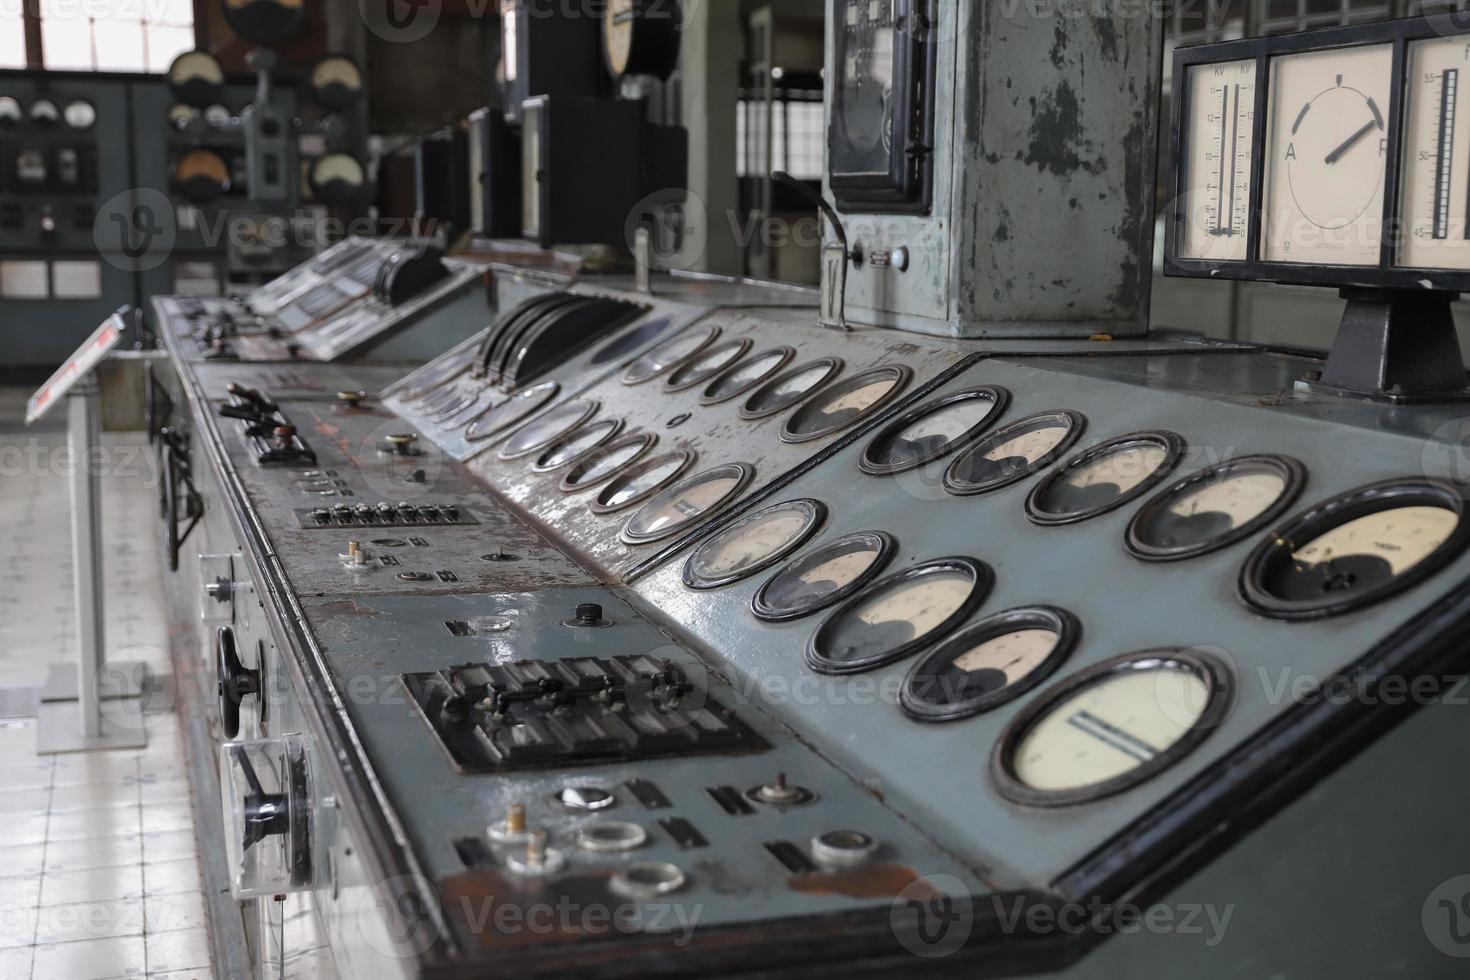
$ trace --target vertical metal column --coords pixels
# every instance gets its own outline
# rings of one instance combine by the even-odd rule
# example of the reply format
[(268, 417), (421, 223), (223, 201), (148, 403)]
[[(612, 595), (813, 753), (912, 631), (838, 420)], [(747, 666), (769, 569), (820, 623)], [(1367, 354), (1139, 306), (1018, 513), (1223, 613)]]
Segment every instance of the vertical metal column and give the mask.
[(68, 395), (68, 441), (71, 460), (72, 542), (77, 634), (78, 639), (77, 686), (82, 739), (93, 739), (101, 736), (98, 681), (105, 648), (103, 605), (100, 497), (93, 448), (98, 444), (99, 424), (97, 408), (98, 382), (90, 376), (81, 380)]

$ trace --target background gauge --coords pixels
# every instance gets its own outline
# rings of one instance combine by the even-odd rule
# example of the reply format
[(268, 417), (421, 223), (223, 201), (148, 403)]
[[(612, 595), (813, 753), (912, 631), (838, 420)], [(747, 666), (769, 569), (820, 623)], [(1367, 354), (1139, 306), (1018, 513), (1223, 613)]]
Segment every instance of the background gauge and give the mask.
[(692, 465), (696, 454), (687, 450), (675, 450), (651, 457), (625, 468), (606, 484), (589, 505), (594, 513), (602, 514), (614, 512), (639, 504), (672, 483)]
[(458, 377), (468, 370), (475, 359), (475, 351), (467, 350), (445, 361), (431, 365), (429, 369), (413, 377), (402, 391), (402, 397), (411, 401), (421, 400), (433, 390)]
[(83, 99), (76, 99), (67, 103), (63, 111), (63, 118), (68, 128), (77, 131), (83, 131), (91, 129), (97, 118), (96, 109), (92, 103)]
[(592, 488), (612, 478), (620, 471), (643, 457), (657, 443), (657, 436), (644, 432), (632, 432), (619, 437), (574, 462), (560, 483), (559, 488), (563, 493), (575, 493)]
[(595, 366), (619, 360), (649, 342), (669, 327), (672, 321), (670, 317), (659, 317), (647, 321), (608, 342), (598, 349), (589, 362)]
[(1080, 436), (1086, 425), (1086, 419), (1079, 413), (1064, 410), (1033, 415), (1014, 421), (986, 437), (954, 460), (945, 473), (943, 482), (946, 492), (957, 495), (974, 495), (993, 491), (1017, 482), (1050, 465), (1062, 456)]
[(697, 355), (713, 342), (720, 335), (720, 327), (710, 326), (703, 328), (692, 328), (665, 341), (633, 361), (626, 370), (622, 378), (623, 383), (629, 385), (641, 384), (670, 371)]
[(199, 148), (185, 152), (175, 163), (173, 177), (175, 185), (183, 196), (194, 202), (201, 203), (212, 201), (230, 190), (230, 176), (228, 166), (218, 153), (209, 149)]
[(1407, 228), (1397, 258), (1397, 265), (1427, 268), (1470, 269), (1470, 136), (1470, 106), (1462, 105), (1464, 96), (1470, 92), (1470, 63), (1464, 36), (1409, 42), (1408, 51), (1407, 120), (1403, 158), (1403, 190), (1401, 202)]
[(504, 402), (491, 408), (479, 416), (466, 428), (465, 439), (472, 442), (486, 440), (508, 431), (513, 427), (523, 422), (546, 405), (559, 391), (559, 385), (549, 380), (517, 392)]
[(804, 399), (837, 376), (842, 369), (843, 363), (838, 357), (824, 357), (798, 365), (762, 384), (744, 403), (739, 412), (741, 419), (752, 420), (767, 417), (785, 411)]
[(1081, 631), (1076, 618), (1064, 610), (1042, 606), (1013, 609), (993, 615), (958, 633), (918, 661), (906, 677), (900, 693), (900, 704), (907, 715), (919, 721), (940, 722), (971, 717), (1010, 701), (1041, 683), (1068, 657)]
[(607, 68), (615, 80), (631, 75), (649, 75), (666, 80), (678, 65), (682, 24), (680, 3), (667, 3), (660, 0), (608, 0), (604, 12), (602, 36)]
[(655, 495), (629, 518), (622, 531), (622, 540), (629, 544), (642, 544), (666, 538), (686, 529), (715, 512), (719, 507), (736, 497), (749, 483), (754, 476), (754, 468), (744, 463), (730, 463), (713, 467)]
[(859, 462), (862, 471), (872, 475), (887, 475), (912, 470), (949, 455), (978, 439), (1001, 414), (1009, 402), (1009, 392), (993, 385), (959, 391), (909, 409), (883, 428), (868, 444)]
[(219, 102), (224, 94), (224, 71), (217, 59), (207, 51), (197, 50), (180, 53), (171, 63), (166, 73), (166, 79), (171, 93), (181, 104), (200, 109)]
[(1198, 65), (1188, 70), (1187, 162), (1184, 219), (1178, 250), (1181, 258), (1238, 261), (1248, 258), (1247, 239), (1252, 181), (1257, 60), (1249, 59), (1227, 63)]
[(1464, 550), (1470, 531), (1465, 516), (1465, 503), (1453, 485), (1435, 480), (1407, 479), (1370, 484), (1316, 505), (1278, 528), (1252, 552), (1241, 573), (1241, 591), (1246, 601), (1258, 611), (1280, 619), (1313, 619), (1361, 608), (1408, 589), (1438, 571)]
[(353, 203), (367, 187), (366, 173), (361, 162), (349, 154), (340, 152), (331, 152), (318, 157), (311, 162), (308, 171), (308, 185), (316, 200), (330, 206), (343, 206)]
[(61, 113), (56, 104), (49, 99), (40, 98), (31, 103), (29, 117), (31, 123), (39, 127), (48, 127), (57, 125), (61, 120)]
[(204, 118), (207, 124), (212, 127), (222, 127), (229, 123), (233, 115), (225, 105), (215, 104), (206, 108), (203, 113)]
[(1255, 533), (1280, 516), (1298, 496), (1305, 482), (1305, 468), (1297, 460), (1282, 456), (1243, 456), (1185, 477), (1157, 494), (1140, 509), (1128, 526), (1125, 542), (1130, 552), (1143, 560), (1168, 561), (1195, 557), (1223, 548)]
[(361, 69), (351, 57), (343, 54), (328, 54), (316, 61), (309, 70), (307, 85), (310, 98), (325, 108), (334, 111), (341, 111), (350, 107), (361, 95), (364, 85)]
[(23, 113), (20, 103), (14, 98), (10, 96), (0, 96), (0, 129), (12, 129), (19, 125), (23, 118)]
[(595, 414), (599, 406), (595, 400), (579, 399), (558, 406), (523, 425), (507, 438), (498, 453), (500, 459), (509, 460), (526, 456), (546, 448), (559, 439), (576, 429)]
[(819, 529), (826, 514), (826, 507), (814, 499), (798, 499), (777, 504), (747, 516), (717, 532), (698, 547), (685, 563), (682, 580), (691, 589), (713, 589), (744, 579), (766, 568), (790, 554), (803, 544)]
[(826, 388), (797, 409), (784, 423), (780, 435), (782, 441), (793, 443), (806, 442), (826, 436), (852, 425), (878, 410), (900, 393), (912, 377), (912, 373), (907, 367), (891, 365), (871, 369)]
[(812, 635), (806, 651), (806, 665), (815, 672), (827, 674), (849, 674), (870, 670), (901, 660), (937, 640), (964, 621), (982, 603), (993, 583), (993, 574), (986, 564), (969, 558), (945, 558), (923, 563), (884, 578), (838, 604)]
[(1377, 265), (1381, 253), (1386, 157), (1392, 75), (1393, 46), (1387, 43), (1279, 56), (1271, 61), (1268, 155), (1265, 170), (1265, 227), (1262, 256), (1268, 261), (1346, 265)]
[(794, 348), (783, 346), (760, 352), (715, 379), (701, 392), (700, 403), (707, 405), (727, 401), (744, 394), (771, 376), (795, 356)]
[(993, 753), (991, 771), (1000, 793), (1015, 802), (1043, 806), (1073, 805), (1099, 799), (1135, 787), (1174, 764), (1199, 745), (1227, 717), (1234, 683), (1225, 665), (1212, 656), (1195, 650), (1164, 649), (1130, 654), (1102, 662), (1061, 681), (1037, 697), (1009, 725)]
[(668, 375), (665, 380), (665, 386), (668, 391), (681, 391), (705, 383), (737, 361), (753, 345), (749, 338), (738, 338), (712, 346)]
[(865, 585), (883, 569), (892, 555), (894, 544), (892, 537), (881, 531), (862, 531), (832, 540), (787, 565), (764, 583), (753, 598), (752, 607), (757, 618), (769, 621), (786, 621), (808, 615), (841, 600)]
[(1051, 525), (1076, 523), (1112, 511), (1145, 493), (1168, 475), (1178, 464), (1185, 450), (1184, 440), (1172, 432), (1156, 431), (1131, 434), (1108, 441), (1082, 452), (1041, 480), (1029, 494), (1025, 506), (1027, 516), (1034, 524)]
[(569, 433), (546, 448), (533, 465), (533, 469), (538, 472), (554, 471), (577, 461), (614, 438), (623, 426), (623, 420), (610, 418), (591, 422)]

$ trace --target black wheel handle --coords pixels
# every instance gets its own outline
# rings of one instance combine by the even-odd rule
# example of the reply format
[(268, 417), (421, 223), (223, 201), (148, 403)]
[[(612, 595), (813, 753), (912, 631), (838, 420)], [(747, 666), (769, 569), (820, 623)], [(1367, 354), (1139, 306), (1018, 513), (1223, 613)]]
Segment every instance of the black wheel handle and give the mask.
[(216, 632), (216, 657), (218, 672), (218, 695), (220, 716), (223, 730), (227, 738), (233, 739), (238, 736), (240, 725), (240, 708), (246, 696), (259, 696), (261, 692), (261, 675), (259, 670), (246, 668), (239, 659), (233, 627), (221, 625)]

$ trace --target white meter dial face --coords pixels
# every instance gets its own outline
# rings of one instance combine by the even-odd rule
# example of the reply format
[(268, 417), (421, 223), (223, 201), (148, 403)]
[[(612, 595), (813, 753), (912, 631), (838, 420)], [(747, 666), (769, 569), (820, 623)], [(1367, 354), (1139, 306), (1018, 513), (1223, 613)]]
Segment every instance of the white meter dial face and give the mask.
[(1248, 258), (1247, 239), (1251, 199), (1257, 62), (1254, 58), (1227, 63), (1195, 66), (1188, 71), (1189, 118), (1186, 123), (1188, 188), (1185, 193), (1185, 223), (1177, 252), (1182, 258), (1240, 262)]
[(1403, 189), (1401, 200), (1406, 227), (1397, 262), (1398, 266), (1470, 270), (1470, 105), (1461, 105), (1463, 95), (1470, 90), (1470, 37), (1449, 37), (1410, 43), (1408, 50), (1407, 119), (1403, 157)]
[(1377, 265), (1382, 251), (1383, 217), (1392, 76), (1392, 44), (1385, 43), (1278, 56), (1271, 63), (1262, 255), (1265, 261), (1347, 266)]

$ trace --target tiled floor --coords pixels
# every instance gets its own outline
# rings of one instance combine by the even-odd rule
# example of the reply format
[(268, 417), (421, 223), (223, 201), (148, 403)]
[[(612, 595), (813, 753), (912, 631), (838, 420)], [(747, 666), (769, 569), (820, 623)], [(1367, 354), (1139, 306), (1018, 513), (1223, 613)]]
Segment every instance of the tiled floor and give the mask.
[[(178, 720), (171, 712), (146, 715), (147, 749), (37, 757), (35, 719), (0, 720), (0, 978), (6, 980), (105, 980), (116, 977), (209, 980), (211, 960)], [(22, 391), (0, 388), (0, 551), (7, 559), (0, 567), (0, 686), (42, 684), (51, 663), (74, 661), (69, 513), (64, 432), (54, 425), (35, 431), (18, 428)], [(103, 438), (106, 629), (109, 658), (144, 662), (161, 675), (169, 672), (162, 604), (152, 456), (139, 436), (107, 434)]]

